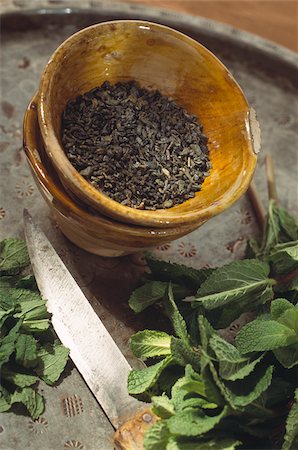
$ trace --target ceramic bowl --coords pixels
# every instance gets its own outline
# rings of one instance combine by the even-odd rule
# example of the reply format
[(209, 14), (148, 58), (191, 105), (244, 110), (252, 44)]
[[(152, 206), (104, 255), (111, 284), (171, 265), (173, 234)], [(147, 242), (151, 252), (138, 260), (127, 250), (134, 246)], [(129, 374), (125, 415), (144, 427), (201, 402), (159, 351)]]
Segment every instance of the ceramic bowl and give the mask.
[(120, 223), (104, 216), (79, 202), (75, 202), (62, 185), (44, 149), (37, 117), (37, 97), (35, 97), (29, 105), (24, 118), (23, 134), (24, 138), (24, 149), (35, 181), (43, 197), (50, 208), (55, 219), (62, 232), (75, 244), (89, 252), (104, 256), (120, 256), (154, 247), (178, 238), (194, 230), (198, 225), (184, 225), (163, 229), (151, 227), (145, 227)]
[[(63, 184), (77, 197), (105, 215), (121, 221), (147, 226), (163, 227), (194, 223), (200, 224), (231, 206), (247, 189), (256, 165), (256, 154), (252, 137), (254, 131), (249, 105), (241, 89), (225, 66), (207, 49), (194, 40), (173, 29), (153, 23), (133, 20), (126, 21), (122, 20), (97, 24), (79, 31), (62, 43), (52, 56), (45, 69), (40, 82), (38, 109), (39, 124), (47, 153), (56, 169)], [(119, 204), (95, 188), (78, 173), (66, 157), (61, 142), (61, 115), (68, 101), (86, 92), (108, 80), (112, 83), (136, 79), (143, 87), (160, 90), (162, 94), (169, 96), (188, 111), (198, 117), (209, 140), (210, 157), (213, 167), (209, 177), (204, 181), (202, 189), (194, 198), (172, 208), (153, 211), (141, 210)]]

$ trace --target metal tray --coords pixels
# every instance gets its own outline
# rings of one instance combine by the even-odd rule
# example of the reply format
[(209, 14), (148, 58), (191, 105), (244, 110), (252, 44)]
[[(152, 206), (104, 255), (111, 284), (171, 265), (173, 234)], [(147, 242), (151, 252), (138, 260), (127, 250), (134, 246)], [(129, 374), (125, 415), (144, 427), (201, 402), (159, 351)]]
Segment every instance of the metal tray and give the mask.
[[(32, 180), (22, 149), (22, 120), (25, 108), (36, 90), (42, 70), (51, 54), (64, 39), (79, 29), (97, 22), (123, 18), (146, 19), (171, 26), (195, 38), (218, 56), (231, 71), (243, 89), (250, 103), (256, 110), (262, 132), (262, 146), (255, 178), (262, 200), (267, 203), (267, 193), (263, 164), (265, 152), (270, 152), (274, 158), (279, 195), (283, 205), (297, 215), (298, 211), (297, 185), (298, 101), (298, 58), (295, 53), (253, 35), (207, 19), (134, 5), (95, 1), (58, 1), (15, 0), (2, 2), (2, 54), (1, 77), (2, 89), (0, 130), (1, 188), (0, 213), (1, 227), (0, 238), (22, 235), (22, 212), (24, 207), (29, 209), (51, 240), (127, 358), (134, 364), (128, 345), (129, 336), (137, 329), (162, 327), (162, 318), (152, 318), (146, 314), (136, 317), (127, 307), (127, 299), (142, 269), (142, 258), (138, 255), (109, 259), (88, 254), (74, 246), (64, 238), (49, 215), (49, 211)], [(40, 419), (33, 421), (18, 410), (0, 415), (1, 448), (8, 450), (28, 449), (41, 450), (45, 449), (64, 450), (74, 447), (87, 450), (112, 449), (112, 427), (75, 368), (69, 363), (67, 376), (54, 388), (39, 384), (46, 399), (46, 410)], [(246, 238), (258, 234), (258, 227), (248, 200), (245, 196), (230, 209), (188, 236), (153, 250), (158, 257), (196, 267), (219, 265), (243, 256)], [(100, 357), (100, 351), (95, 349), (95, 357)]]

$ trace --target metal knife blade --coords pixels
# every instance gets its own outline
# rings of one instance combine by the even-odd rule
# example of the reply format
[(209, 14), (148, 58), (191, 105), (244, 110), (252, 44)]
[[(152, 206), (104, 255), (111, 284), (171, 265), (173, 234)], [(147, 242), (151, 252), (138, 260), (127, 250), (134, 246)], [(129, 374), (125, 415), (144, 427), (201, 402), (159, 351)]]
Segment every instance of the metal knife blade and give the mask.
[(52, 315), (52, 323), (56, 333), (64, 345), (69, 348), (71, 358), (111, 422), (116, 429), (140, 409), (144, 408), (144, 404), (129, 396), (127, 390), (127, 376), (131, 369), (127, 361), (95, 312), (72, 276), (44, 234), (37, 225), (33, 223), (32, 218), (26, 209), (24, 212), (25, 236), (32, 267), (40, 292), (47, 302), (47, 309)]

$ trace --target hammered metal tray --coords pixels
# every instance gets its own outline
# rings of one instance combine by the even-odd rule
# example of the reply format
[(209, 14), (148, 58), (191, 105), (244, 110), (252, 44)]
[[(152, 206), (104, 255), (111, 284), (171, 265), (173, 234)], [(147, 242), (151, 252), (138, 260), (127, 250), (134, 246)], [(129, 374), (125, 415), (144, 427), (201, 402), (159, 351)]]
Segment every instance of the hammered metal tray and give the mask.
[[(231, 71), (243, 89), (250, 103), (256, 110), (262, 133), (262, 145), (255, 181), (263, 202), (267, 204), (267, 192), (263, 164), (265, 152), (270, 152), (275, 162), (277, 183), (281, 204), (298, 216), (297, 180), (298, 106), (298, 56), (294, 53), (258, 37), (206, 19), (134, 5), (95, 1), (26, 0), (4, 1), (2, 3), (2, 53), (1, 76), (2, 89), (0, 131), (1, 184), (0, 215), (1, 230), (0, 239), (10, 236), (23, 235), (22, 215), (23, 207), (28, 208), (48, 236), (84, 291), (122, 351), (131, 363), (135, 364), (129, 351), (128, 340), (135, 329), (162, 327), (162, 318), (151, 318), (146, 314), (137, 317), (131, 313), (127, 305), (128, 296), (142, 270), (142, 260), (139, 255), (111, 259), (90, 255), (74, 246), (64, 238), (50, 216), (49, 211), (32, 180), (22, 149), (22, 120), (25, 108), (36, 90), (41, 73), (50, 55), (65, 38), (83, 27), (106, 20), (129, 18), (149, 20), (171, 26), (195, 38), (218, 56)], [(13, 413), (2, 413), (0, 420), (0, 448), (7, 450), (66, 450), (72, 447), (87, 450), (112, 450), (112, 427), (73, 365), (69, 362), (67, 376), (54, 388), (41, 384), (40, 388), (46, 399), (46, 409), (42, 417), (34, 421), (17, 410)], [(260, 233), (249, 200), (245, 196), (230, 209), (191, 234), (154, 250), (157, 257), (196, 267), (219, 265), (243, 257), (246, 238)]]

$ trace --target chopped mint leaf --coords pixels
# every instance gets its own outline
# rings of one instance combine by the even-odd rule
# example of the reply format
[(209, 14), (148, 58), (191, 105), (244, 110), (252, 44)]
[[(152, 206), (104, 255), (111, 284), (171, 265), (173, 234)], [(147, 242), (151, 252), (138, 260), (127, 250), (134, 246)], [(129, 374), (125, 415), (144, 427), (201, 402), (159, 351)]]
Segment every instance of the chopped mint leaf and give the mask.
[(38, 377), (36, 376), (24, 373), (19, 373), (12, 370), (13, 369), (12, 365), (7, 365), (2, 371), (2, 378), (20, 388), (22, 388), (30, 386), (34, 384), (38, 381)]
[(53, 345), (49, 344), (43, 347), (40, 347), (37, 354), (38, 360), (38, 365), (35, 369), (36, 372), (47, 384), (52, 385), (60, 378), (60, 376), (64, 369), (68, 359), (69, 350), (62, 345), (59, 341), (55, 341)]
[(26, 408), (34, 421), (37, 418), (43, 413), (44, 409), (44, 401), (42, 396), (29, 387), (25, 387), (20, 391), (16, 390), (11, 397), (11, 404), (16, 403), (22, 403)]
[(7, 335), (3, 337), (2, 341), (0, 344), (0, 370), (2, 365), (8, 362), (12, 354), (14, 353), (15, 349), (15, 344), (18, 337), (19, 331), (21, 324), (21, 320), (19, 320), (10, 330)]
[(0, 275), (15, 275), (19, 273), (24, 267), (28, 266), (29, 262), (29, 257), (26, 246), (26, 243), (22, 240), (15, 238), (9, 238), (0, 242)]
[(27, 368), (29, 367), (33, 367), (36, 365), (37, 353), (37, 342), (35, 338), (31, 335), (24, 334), (20, 334), (16, 341), (16, 354), (15, 358), (17, 363)]

